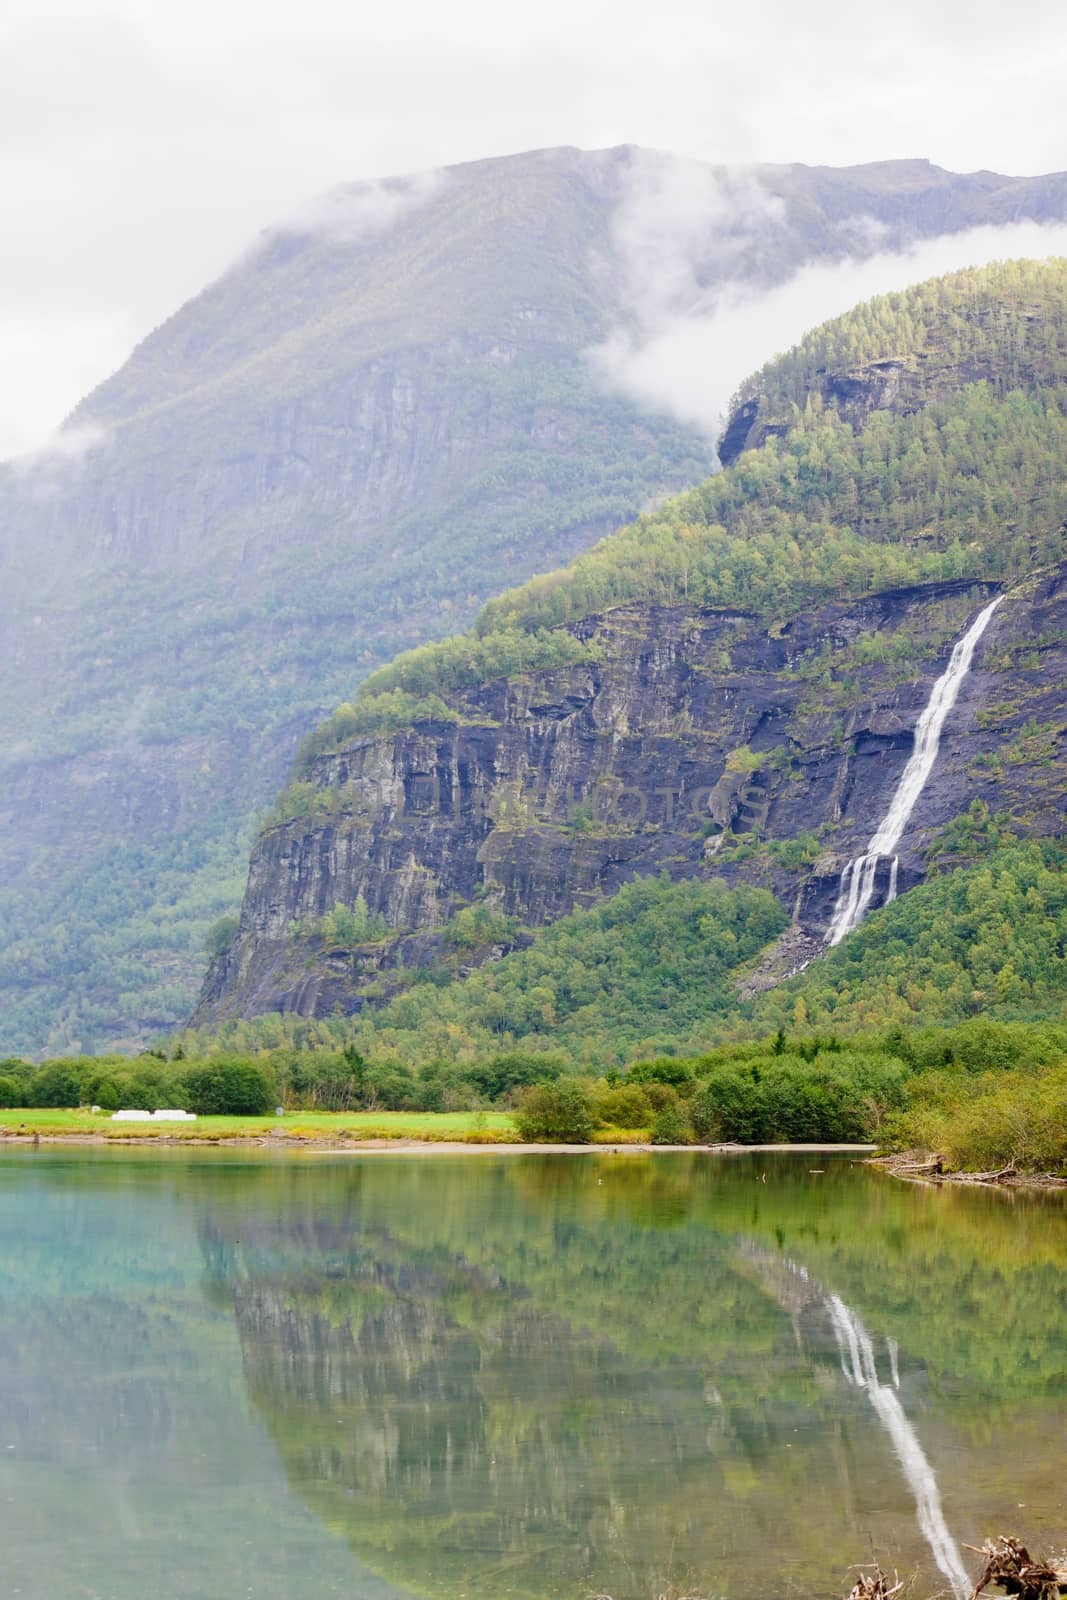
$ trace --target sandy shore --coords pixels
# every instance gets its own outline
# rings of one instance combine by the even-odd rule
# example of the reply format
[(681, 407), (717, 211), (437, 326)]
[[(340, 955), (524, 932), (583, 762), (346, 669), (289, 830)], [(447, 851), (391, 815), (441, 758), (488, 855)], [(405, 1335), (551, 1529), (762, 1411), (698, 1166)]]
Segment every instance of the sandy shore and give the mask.
[(746, 1154), (761, 1153), (853, 1154), (866, 1158), (876, 1145), (826, 1144), (797, 1144), (755, 1145), (725, 1144), (654, 1145), (650, 1143), (598, 1144), (522, 1143), (467, 1144), (461, 1141), (380, 1140), (376, 1141), (346, 1141), (325, 1153), (417, 1153), (562, 1154), (574, 1155), (607, 1154), (616, 1155), (660, 1153)]

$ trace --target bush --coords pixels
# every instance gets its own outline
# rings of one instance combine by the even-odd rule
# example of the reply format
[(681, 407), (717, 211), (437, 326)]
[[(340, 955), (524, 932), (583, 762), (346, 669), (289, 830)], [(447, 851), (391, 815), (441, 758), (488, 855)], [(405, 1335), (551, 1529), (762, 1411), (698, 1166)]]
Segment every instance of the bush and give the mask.
[(657, 1113), (669, 1106), (677, 1105), (679, 1098), (677, 1090), (669, 1084), (658, 1082), (650, 1082), (645, 1086), (645, 1094), (652, 1112)]
[(218, 918), (211, 926), (205, 936), (204, 944), (209, 957), (214, 958), (229, 948), (238, 933), (239, 919), (235, 914), (229, 913)]
[(112, 1112), (123, 1107), (124, 1101), (121, 1089), (115, 1079), (110, 1077), (103, 1077), (96, 1081), (91, 1090), (91, 1103), (100, 1106), (101, 1110)]
[(727, 1139), (745, 1143), (763, 1142), (765, 1135), (758, 1080), (747, 1065), (732, 1067), (723, 1065), (716, 1068), (693, 1097), (691, 1111), (694, 1128), (702, 1139)]
[(368, 1070), (366, 1081), (366, 1105), (369, 1110), (406, 1111), (425, 1109), (419, 1086), (406, 1066), (395, 1060), (387, 1060)]
[(975, 1076), (942, 1071), (925, 1073), (909, 1086), (909, 1107), (889, 1121), (888, 1142), (895, 1148), (919, 1148), (941, 1153), (949, 1170), (992, 1170), (1014, 1163), (1022, 1171), (1067, 1172), (1067, 1066), (1049, 1070), (992, 1072)]
[(19, 1106), (22, 1102), (24, 1097), (24, 1092), (20, 1083), (12, 1077), (4, 1075), (0, 1077), (0, 1107), (7, 1108)]
[[(177, 1078), (161, 1064), (149, 1063), (148, 1058), (142, 1057), (138, 1061), (133, 1071), (116, 1079), (119, 1095), (119, 1107), (152, 1111), (164, 1107), (186, 1108), (186, 1091), (184, 1081)], [(86, 1096), (103, 1105), (94, 1086), (100, 1081), (96, 1077), (92, 1081), (93, 1086)]]
[(558, 1079), (563, 1074), (566, 1059), (560, 1052), (546, 1053), (531, 1051), (515, 1050), (494, 1056), (465, 1070), (464, 1076), (479, 1095), (492, 1102), (498, 1101), (511, 1091)]
[(671, 1085), (684, 1094), (692, 1084), (692, 1068), (686, 1060), (669, 1057), (664, 1057), (653, 1060), (638, 1062), (627, 1071), (627, 1081), (645, 1084), (657, 1083)]
[(693, 1130), (688, 1118), (679, 1103), (665, 1105), (656, 1115), (652, 1125), (651, 1142), (655, 1145), (679, 1145), (691, 1143)]
[(705, 1143), (718, 1141), (723, 1138), (723, 1119), (717, 1097), (703, 1089), (697, 1091), (690, 1104), (690, 1115), (694, 1134), (698, 1140)]
[(57, 1059), (46, 1063), (35, 1072), (28, 1087), (28, 1104), (42, 1108), (76, 1108), (81, 1102), (81, 1075), (76, 1060)]
[(586, 1086), (572, 1079), (561, 1079), (554, 1083), (542, 1083), (526, 1089), (522, 1094), (515, 1120), (521, 1138), (524, 1142), (589, 1143), (593, 1133), (593, 1118), (591, 1100)]
[(188, 1070), (184, 1079), (185, 1096), (190, 1110), (203, 1115), (261, 1115), (271, 1110), (275, 1103), (275, 1089), (272, 1080), (261, 1066), (251, 1061), (218, 1056)]
[(598, 1087), (593, 1094), (593, 1112), (597, 1126), (621, 1129), (638, 1129), (648, 1127), (652, 1119), (653, 1113), (649, 1096), (641, 1085), (624, 1085), (616, 1087)]

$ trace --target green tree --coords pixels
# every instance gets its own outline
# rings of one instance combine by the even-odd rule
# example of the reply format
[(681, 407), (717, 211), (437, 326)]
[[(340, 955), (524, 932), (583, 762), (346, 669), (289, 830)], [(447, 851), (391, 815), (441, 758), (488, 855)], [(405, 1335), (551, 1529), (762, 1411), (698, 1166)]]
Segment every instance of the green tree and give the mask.
[(520, 1136), (525, 1142), (586, 1143), (591, 1140), (594, 1126), (590, 1093), (586, 1085), (574, 1079), (560, 1079), (555, 1082), (532, 1086), (522, 1093), (515, 1119)]
[(217, 957), (230, 947), (238, 931), (239, 919), (235, 914), (227, 913), (217, 919), (208, 930), (204, 942), (209, 958)]
[(271, 1078), (263, 1067), (254, 1061), (219, 1055), (187, 1069), (184, 1075), (184, 1085), (189, 1109), (202, 1115), (261, 1115), (272, 1109), (275, 1103), (275, 1088)]

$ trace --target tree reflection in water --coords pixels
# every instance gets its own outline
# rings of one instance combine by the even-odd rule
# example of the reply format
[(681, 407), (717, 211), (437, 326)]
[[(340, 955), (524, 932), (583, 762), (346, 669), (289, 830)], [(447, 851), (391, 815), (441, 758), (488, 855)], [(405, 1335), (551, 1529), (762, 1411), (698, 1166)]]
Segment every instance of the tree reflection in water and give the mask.
[[(916, 1503), (861, 1388), (842, 1381), (834, 1300), (861, 1326), (860, 1313), (899, 1344), (901, 1400), (922, 1418), (926, 1457), (938, 1465), (957, 1536), (973, 1543), (1026, 1498), (1030, 1518), (1055, 1520), (1067, 1463), (1063, 1400), (1067, 1241), (1063, 1211), (1038, 1204), (1007, 1210), (999, 1196), (928, 1194), (841, 1163), (816, 1176), (798, 1162), (727, 1163), (697, 1158), (412, 1157), (269, 1169), (205, 1211), (200, 1236), (216, 1294), (232, 1296), (249, 1390), (281, 1452), (292, 1487), (375, 1570), (414, 1592), (438, 1596), (575, 1595), (591, 1589), (638, 1600), (684, 1578), (718, 1594), (833, 1593), (848, 1563), (878, 1554), (891, 1565), (933, 1569), (916, 1521)], [(1000, 1322), (962, 1331), (959, 1305), (1001, 1294), (1010, 1261), (1012, 1307)], [(998, 1415), (1015, 1441), (991, 1471), (982, 1430)], [(827, 1286), (805, 1302), (782, 1292), (794, 1262)], [(1040, 1482), (1020, 1493), (1035, 1448), (1044, 1460)]]

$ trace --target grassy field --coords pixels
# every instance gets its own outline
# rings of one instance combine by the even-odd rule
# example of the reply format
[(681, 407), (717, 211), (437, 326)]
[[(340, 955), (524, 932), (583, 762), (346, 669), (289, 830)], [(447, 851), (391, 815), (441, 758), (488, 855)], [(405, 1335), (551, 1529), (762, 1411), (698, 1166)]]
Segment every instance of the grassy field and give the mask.
[(499, 1112), (416, 1113), (398, 1112), (297, 1112), (279, 1116), (203, 1116), (192, 1122), (114, 1122), (108, 1113), (94, 1115), (80, 1110), (18, 1108), (0, 1110), (0, 1133), (39, 1134), (43, 1137), (81, 1136), (102, 1137), (110, 1141), (155, 1139), (182, 1140), (221, 1140), (259, 1138), (269, 1135), (311, 1140), (376, 1139), (405, 1139), (481, 1143), (516, 1142), (518, 1137), (509, 1113)]

